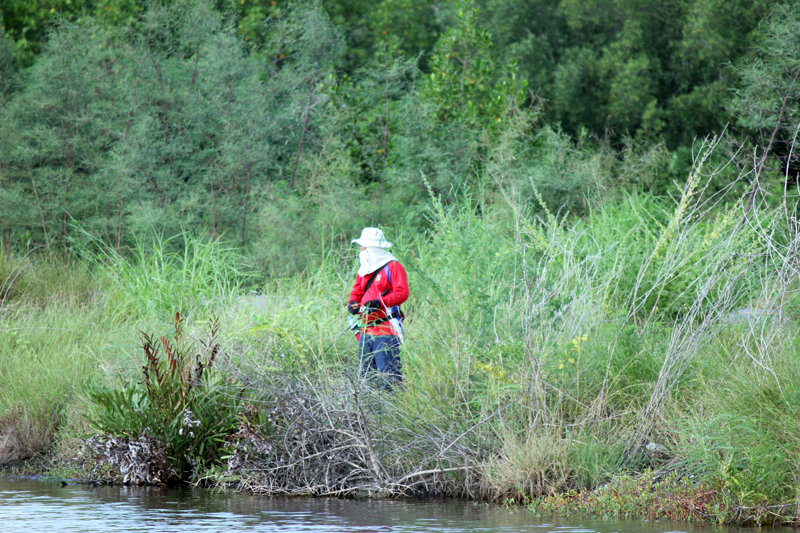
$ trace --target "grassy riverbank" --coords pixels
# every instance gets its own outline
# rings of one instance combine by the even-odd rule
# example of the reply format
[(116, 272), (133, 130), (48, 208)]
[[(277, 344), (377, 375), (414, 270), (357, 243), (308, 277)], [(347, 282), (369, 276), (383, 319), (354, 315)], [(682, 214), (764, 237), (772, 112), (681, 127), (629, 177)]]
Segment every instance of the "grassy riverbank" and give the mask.
[[(792, 522), (798, 515), (800, 374), (797, 367), (798, 333), (797, 227), (787, 207), (767, 208), (757, 202), (744, 218), (741, 204), (708, 187), (701, 159), (695, 172), (673, 202), (633, 193), (590, 206), (585, 217), (532, 216), (509, 199), (490, 202), (474, 197), (446, 206), (431, 198), (429, 232), (391, 236), (408, 273), (413, 296), (405, 307), (408, 339), (403, 352), (405, 387), (390, 396), (373, 390), (354, 376), (355, 341), (346, 329), (343, 305), (354, 273), (354, 253), (348, 246), (323, 246), (312, 269), (286, 278), (257, 282), (242, 259), (224, 246), (188, 236), (141, 247), (126, 260), (101, 247), (80, 258), (8, 255), (0, 263), (0, 421), (4, 462), (47, 453), (58, 463), (117, 481), (203, 480), (261, 492), (300, 494), (443, 494), (532, 502), (538, 511), (613, 512), (613, 498), (640, 498), (642, 484), (625, 479), (672, 483), (647, 494), (677, 494), (680, 501), (702, 497), (703, 514), (673, 514), (679, 518), (701, 517), (722, 522)], [(134, 449), (159, 457), (161, 470), (124, 467)], [(620, 514), (648, 516), (650, 511), (620, 504)], [(99, 428), (107, 432), (86, 446), (86, 437)], [(174, 314), (180, 312), (182, 332), (175, 333)], [(208, 320), (219, 325), (208, 341)]]

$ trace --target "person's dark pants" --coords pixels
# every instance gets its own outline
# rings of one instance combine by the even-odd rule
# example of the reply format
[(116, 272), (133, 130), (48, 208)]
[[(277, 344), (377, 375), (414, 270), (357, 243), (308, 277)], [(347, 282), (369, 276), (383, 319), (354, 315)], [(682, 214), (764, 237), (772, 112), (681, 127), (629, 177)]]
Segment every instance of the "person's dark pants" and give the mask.
[(400, 344), (398, 337), (394, 335), (379, 335), (375, 336), (362, 333), (359, 340), (359, 373), (363, 376), (376, 379), (379, 386), (385, 389), (391, 389), (402, 382), (401, 365), (399, 354)]

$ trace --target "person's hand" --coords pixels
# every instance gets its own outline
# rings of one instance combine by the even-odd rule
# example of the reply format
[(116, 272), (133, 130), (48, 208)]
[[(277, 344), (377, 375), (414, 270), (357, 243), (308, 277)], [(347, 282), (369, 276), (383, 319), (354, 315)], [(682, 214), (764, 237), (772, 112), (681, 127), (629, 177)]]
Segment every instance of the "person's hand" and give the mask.
[(351, 314), (355, 315), (359, 313), (359, 309), (360, 307), (357, 301), (349, 301), (347, 305), (347, 309)]
[(376, 299), (365, 302), (362, 307), (366, 310), (370, 312), (381, 308), (381, 305), (380, 300)]

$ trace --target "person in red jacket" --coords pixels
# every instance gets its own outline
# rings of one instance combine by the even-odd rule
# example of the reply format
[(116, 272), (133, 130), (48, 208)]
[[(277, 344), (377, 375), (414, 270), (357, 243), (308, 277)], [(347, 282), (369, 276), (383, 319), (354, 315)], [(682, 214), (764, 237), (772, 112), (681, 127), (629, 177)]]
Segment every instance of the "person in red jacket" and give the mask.
[(382, 231), (378, 228), (368, 227), (363, 229), (360, 238), (350, 241), (360, 246), (360, 266), (347, 305), (348, 311), (354, 315), (360, 315), (360, 328), (358, 353), (359, 361), (359, 373), (363, 376), (370, 376), (375, 373), (381, 388), (390, 389), (402, 382), (401, 364), (399, 355), (400, 347), (403, 337), (401, 304), (406, 301), (409, 295), (407, 276), (403, 267), (388, 250), (393, 245), (386, 240)]

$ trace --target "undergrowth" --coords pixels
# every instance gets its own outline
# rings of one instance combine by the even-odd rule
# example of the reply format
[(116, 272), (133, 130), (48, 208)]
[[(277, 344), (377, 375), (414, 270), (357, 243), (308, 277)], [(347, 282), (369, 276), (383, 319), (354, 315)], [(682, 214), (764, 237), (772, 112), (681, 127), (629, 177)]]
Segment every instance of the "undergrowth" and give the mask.
[[(16, 306), (1, 309), (4, 358), (3, 420), (23, 420), (28, 404), (57, 415), (31, 425), (53, 438), (86, 416), (108, 438), (118, 459), (133, 449), (149, 453), (165, 467), (159, 472), (136, 470), (136, 480), (209, 479), (262, 492), (321, 494), (453, 494), (499, 501), (546, 498), (539, 510), (594, 509), (602, 514), (761, 523), (792, 520), (796, 498), (799, 476), (796, 402), (800, 386), (794, 362), (797, 346), (797, 216), (786, 207), (772, 208), (758, 197), (745, 219), (735, 198), (709, 186), (718, 177), (702, 151), (718, 149), (710, 139), (697, 155), (695, 169), (673, 201), (635, 192), (592, 205), (581, 219), (551, 209), (541, 197), (535, 210), (506, 190), (504, 205), (470, 193), (448, 205), (431, 193), (428, 232), (393, 235), (393, 251), (408, 271), (412, 297), (404, 304), (406, 337), (402, 355), (405, 388), (387, 397), (374, 394), (356, 377), (356, 341), (347, 328), (344, 306), (355, 272), (356, 250), (331, 241), (315, 268), (264, 284), (244, 299), (236, 257), (209, 243), (218, 266), (203, 265), (202, 253), (142, 249), (128, 257), (109, 255), (93, 263), (104, 298), (75, 307), (56, 300), (42, 310), (26, 304), (24, 293), (15, 293)], [(202, 370), (179, 337), (217, 307), (226, 349), (224, 364), (204, 358)], [(129, 330), (165, 327), (164, 316), (181, 310), (175, 342), (144, 337), (146, 375), (136, 375), (140, 357)], [(679, 464), (684, 475), (658, 482), (625, 474), (666, 471)], [(76, 375), (90, 386), (96, 407), (74, 395)]]
[[(172, 341), (163, 336), (156, 338), (142, 333), (142, 349), (144, 353), (143, 380), (114, 386), (89, 385), (87, 395), (95, 408), (89, 418), (91, 427), (100, 432), (100, 445), (94, 442), (89, 451), (94, 454), (92, 467), (96, 472), (115, 464), (120, 472), (105, 472), (104, 476), (119, 477), (119, 481), (136, 483), (149, 482), (172, 483), (183, 480), (195, 480), (221, 462), (228, 435), (233, 433), (239, 422), (241, 391), (237, 392), (228, 377), (214, 366), (221, 347), (217, 344), (218, 322), (212, 319), (209, 325), (208, 338), (197, 346), (187, 340), (180, 315), (176, 314), (174, 322), (175, 333)], [(152, 456), (162, 451), (166, 459), (161, 472), (152, 478), (128, 475), (138, 463), (146, 463), (151, 459), (133, 452), (139, 451), (135, 444), (152, 437), (147, 449)], [(109, 457), (120, 452), (124, 457)]]
[(717, 492), (714, 488), (674, 474), (660, 479), (655, 479), (651, 472), (645, 472), (638, 476), (620, 476), (600, 488), (584, 491), (570, 491), (549, 495), (530, 501), (526, 505), (529, 510), (537, 514), (547, 514), (595, 516), (606, 518), (628, 519), (689, 521), (716, 518), (718, 509), (716, 501)]

